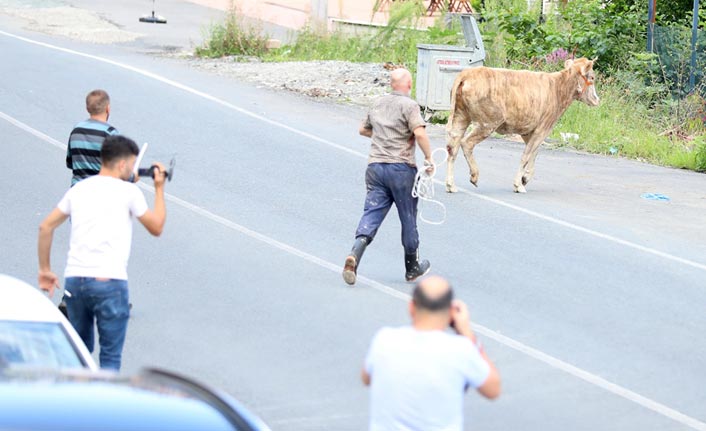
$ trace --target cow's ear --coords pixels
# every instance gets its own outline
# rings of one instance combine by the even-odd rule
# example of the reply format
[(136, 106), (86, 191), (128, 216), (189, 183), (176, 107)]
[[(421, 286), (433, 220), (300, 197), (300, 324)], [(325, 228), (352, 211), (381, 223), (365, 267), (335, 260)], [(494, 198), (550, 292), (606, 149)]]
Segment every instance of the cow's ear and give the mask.
[(564, 68), (567, 69), (571, 68), (571, 65), (572, 67), (574, 61), (571, 59), (567, 59), (564, 64)]
[(593, 61), (590, 61), (590, 60), (586, 62), (581, 66), (581, 74), (585, 76), (586, 75), (592, 70), (593, 66)]

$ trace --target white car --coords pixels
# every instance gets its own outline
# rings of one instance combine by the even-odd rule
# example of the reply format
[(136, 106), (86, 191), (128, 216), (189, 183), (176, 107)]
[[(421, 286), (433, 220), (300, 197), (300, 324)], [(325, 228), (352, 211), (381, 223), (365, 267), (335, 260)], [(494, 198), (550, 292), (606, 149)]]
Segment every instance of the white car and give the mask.
[(85, 368), (96, 371), (98, 368), (90, 353), (70, 323), (48, 297), (38, 289), (16, 278), (0, 274), (0, 346), (0, 368), (42, 368), (46, 369)]

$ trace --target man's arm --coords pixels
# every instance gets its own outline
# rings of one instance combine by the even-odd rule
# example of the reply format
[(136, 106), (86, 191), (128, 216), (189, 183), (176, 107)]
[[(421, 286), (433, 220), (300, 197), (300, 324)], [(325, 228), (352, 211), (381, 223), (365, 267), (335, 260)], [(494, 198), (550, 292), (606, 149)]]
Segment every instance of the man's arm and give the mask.
[(154, 163), (157, 167), (154, 180), (155, 195), (154, 210), (149, 209), (141, 216), (137, 218), (143, 226), (147, 229), (149, 233), (155, 236), (161, 236), (166, 219), (166, 209), (164, 197), (164, 186), (166, 175), (164, 166), (160, 163)]
[(69, 216), (62, 212), (56, 207), (44, 220), (39, 226), (38, 243), (38, 257), (39, 265), (38, 282), (40, 289), (48, 292), (51, 297), (55, 287), (58, 287), (58, 277), (51, 271), (50, 256), (51, 246), (53, 239), (54, 230), (66, 220)]
[(453, 300), (452, 313), (453, 326), (458, 334), (469, 338), (477, 348), (482, 358), (488, 365), (490, 369), (488, 376), (481, 386), (476, 389), (480, 394), (489, 399), (495, 399), (501, 394), (501, 380), (498, 372), (494, 364), (488, 357), (485, 351), (479, 343), (474, 332), (471, 328), (469, 315), (467, 307), (461, 300)]
[(67, 146), (65, 163), (66, 161), (66, 167), (69, 169), (73, 169), (72, 163), (71, 150), (71, 139), (69, 139)]
[(417, 126), (413, 131), (416, 140), (419, 147), (422, 151), (426, 160), (433, 163), (430, 145), (430, 141), (427, 134), (425, 126)]
[(484, 351), (481, 351), (481, 355), (490, 367), (490, 371), (488, 376), (484, 383), (476, 389), (480, 394), (489, 399), (496, 399), (500, 395), (501, 391), (501, 380), (498, 372), (495, 366), (488, 358)]

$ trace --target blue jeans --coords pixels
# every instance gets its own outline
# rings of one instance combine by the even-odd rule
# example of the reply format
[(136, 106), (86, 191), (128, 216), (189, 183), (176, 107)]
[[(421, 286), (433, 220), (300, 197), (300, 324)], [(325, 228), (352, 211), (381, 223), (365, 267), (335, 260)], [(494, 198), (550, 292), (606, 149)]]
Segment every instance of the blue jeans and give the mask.
[(90, 352), (94, 351), (94, 320), (98, 330), (100, 350), (99, 358), (101, 368), (105, 368), (119, 370), (121, 365), (121, 356), (126, 334), (129, 315), (129, 301), (127, 280), (118, 280), (112, 279), (103, 281), (88, 277), (68, 277), (65, 281), (65, 288), (72, 296), (65, 295), (64, 297), (70, 322), (80, 336)]
[(416, 253), (419, 245), (419, 239), (416, 220), (418, 199), (413, 198), (411, 194), (414, 184), (417, 168), (403, 163), (369, 163), (366, 172), (366, 183), (367, 193), (364, 208), (364, 212), (356, 231), (356, 238), (367, 236), (372, 240), (394, 202), (400, 219), (402, 230), (401, 234), (402, 244), (406, 254)]

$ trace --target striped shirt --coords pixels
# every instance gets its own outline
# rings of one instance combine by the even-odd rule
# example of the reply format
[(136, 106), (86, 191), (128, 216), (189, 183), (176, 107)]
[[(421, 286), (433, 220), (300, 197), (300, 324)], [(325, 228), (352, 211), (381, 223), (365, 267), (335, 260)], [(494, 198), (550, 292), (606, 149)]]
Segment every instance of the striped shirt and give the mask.
[(427, 125), (421, 116), (419, 104), (404, 93), (394, 91), (389, 94), (376, 99), (373, 103), (364, 122), (364, 127), (372, 130), (371, 146), (368, 163), (405, 163), (412, 166), (416, 166), (415, 159), (415, 141), (413, 137), (413, 131), (418, 127)]
[(66, 166), (73, 171), (72, 186), (82, 179), (98, 174), (101, 167), (101, 161), (100, 152), (103, 141), (107, 136), (118, 134), (117, 130), (107, 123), (92, 119), (88, 119), (77, 124), (72, 131), (69, 138), (66, 157)]

